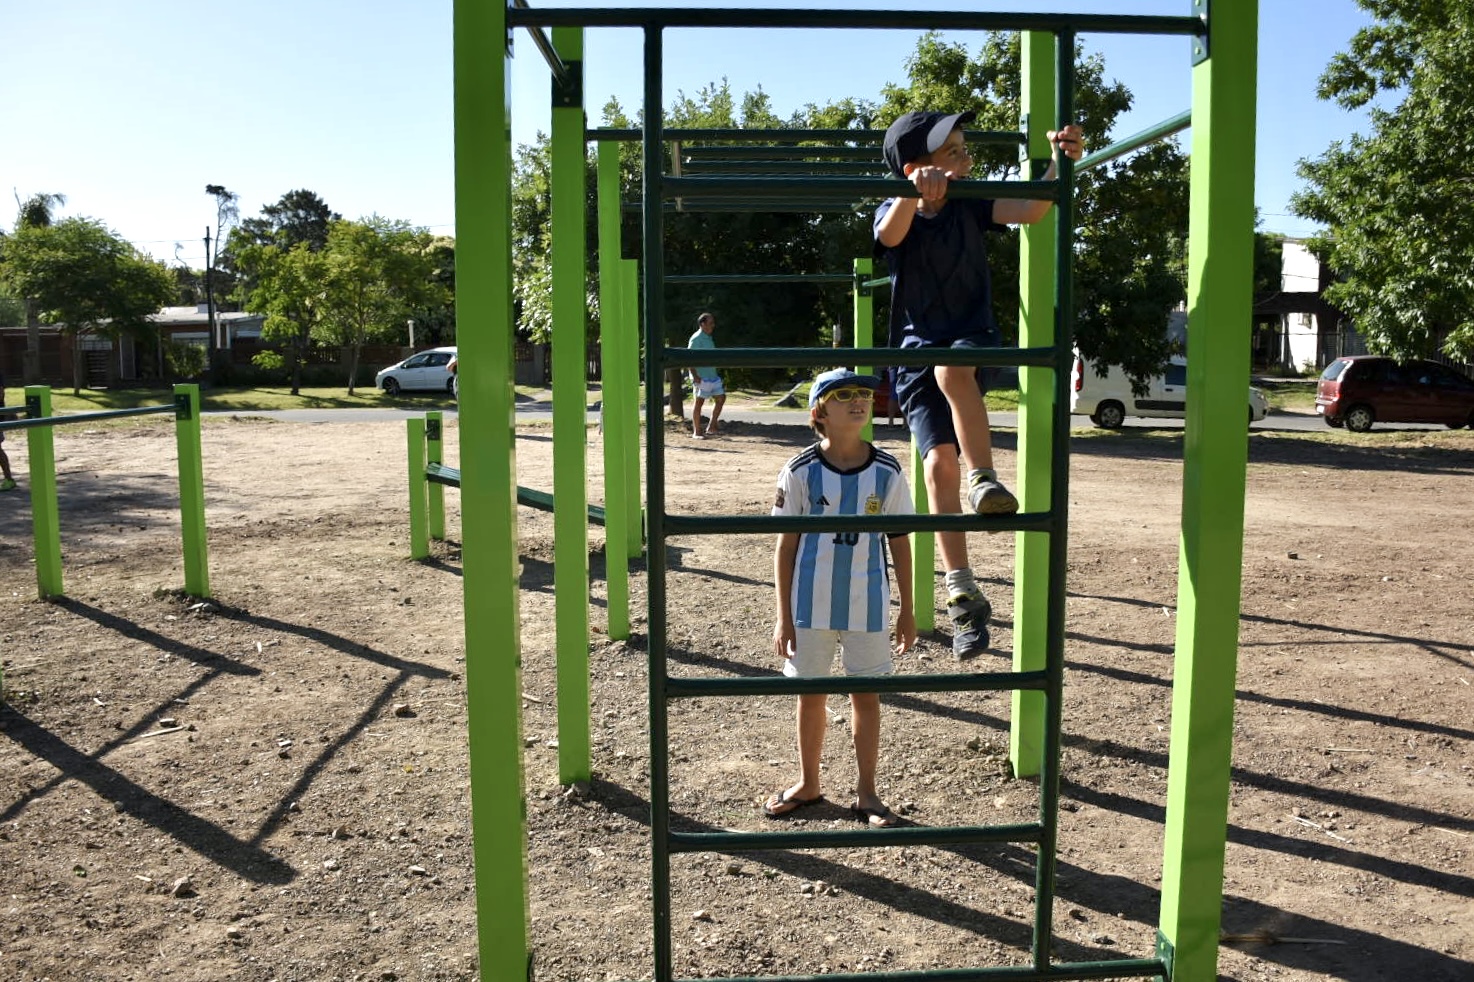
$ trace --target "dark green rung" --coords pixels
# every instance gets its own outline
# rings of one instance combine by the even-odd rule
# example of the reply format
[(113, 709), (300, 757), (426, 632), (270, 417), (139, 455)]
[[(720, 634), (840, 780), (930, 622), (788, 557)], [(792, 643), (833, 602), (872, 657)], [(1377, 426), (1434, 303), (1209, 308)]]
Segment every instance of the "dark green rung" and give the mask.
[(768, 676), (668, 677), (665, 684), (668, 697), (741, 696), (792, 695), (809, 693), (900, 692), (1005, 691), (1043, 691), (1049, 683), (1045, 672), (1006, 672), (873, 676), (831, 676), (820, 678), (791, 678), (775, 675)]
[[(723, 158), (737, 160), (806, 160), (812, 158), (831, 158), (843, 160), (881, 160), (880, 150), (871, 146), (798, 145), (787, 144), (770, 146), (681, 146), (682, 156), (693, 159)], [(966, 142), (973, 144), (1021, 145), (1025, 137), (1018, 131), (968, 131), (964, 133)], [(838, 131), (843, 132), (883, 133), (883, 131)], [(882, 142), (867, 137), (867, 143)], [(769, 131), (743, 131), (756, 134)]]
[[(814, 130), (750, 128), (673, 128), (662, 130), (661, 138), (666, 141), (680, 142), (691, 141), (733, 141), (749, 143), (808, 141), (846, 141), (861, 143), (882, 144), (885, 130), (855, 129), (818, 129)], [(643, 130), (624, 128), (600, 128), (586, 130), (586, 139), (597, 141), (640, 142), (646, 137)]]
[(665, 283), (742, 284), (810, 283), (817, 284), (852, 284), (854, 280), (853, 274), (847, 273), (834, 274), (812, 273), (792, 273), (788, 274), (698, 274), (672, 275), (665, 277)]
[[(554, 511), (554, 499), (553, 494), (521, 486), (517, 486), (517, 502), (522, 505), (549, 512)], [(461, 484), (461, 472), (456, 468), (430, 462), (426, 467), (426, 479), (432, 483), (459, 488)], [(590, 504), (587, 509), (589, 520), (592, 524), (606, 525), (606, 511), (603, 507)]]
[[(804, 197), (810, 200), (856, 200), (868, 198), (919, 197), (919, 193), (913, 184), (900, 177), (663, 177), (659, 184), (662, 197), (716, 197), (737, 194), (777, 197), (787, 194)], [(993, 199), (1004, 198), (1053, 201), (1058, 197), (1059, 186), (1056, 181), (1000, 181), (967, 180), (950, 182), (947, 196), (958, 199)]]
[(1038, 844), (1043, 826), (1035, 822), (990, 826), (907, 826), (878, 829), (787, 831), (753, 833), (735, 832), (695, 833), (671, 832), (667, 838), (671, 852), (736, 852), (787, 849), (938, 845), (1004, 843), (1017, 842)]
[(1053, 347), (999, 348), (741, 348), (696, 349), (664, 348), (661, 353), (664, 367), (682, 368), (709, 365), (716, 367), (795, 367), (808, 368), (838, 364), (861, 365), (961, 365), (997, 367), (1034, 366), (1068, 371), (1072, 357), (1068, 352), (1059, 355)]
[(749, 175), (836, 176), (888, 174), (889, 166), (877, 158), (867, 161), (779, 160), (775, 161), (718, 159), (701, 159), (682, 162), (682, 175)]
[(701, 979), (675, 979), (674, 982), (1069, 982), (1136, 977), (1166, 977), (1167, 969), (1163, 962), (1153, 959), (1123, 959), (1115, 961), (1058, 963), (1041, 968), (1026, 966), (1002, 966), (990, 968), (938, 969), (886, 972), (840, 973), (816, 975), (705, 977)]
[(874, 516), (858, 515), (800, 515), (794, 516), (750, 515), (693, 515), (667, 514), (663, 518), (667, 536), (727, 534), (774, 534), (782, 532), (880, 532), (893, 534), (934, 531), (972, 532), (1034, 531), (1051, 532), (1056, 526), (1056, 520), (1049, 511), (1016, 513), (1010, 515), (924, 514)]
[(63, 416), (38, 416), (25, 419), (0, 422), (0, 431), (29, 429), (89, 422), (118, 418), (178, 412), (178, 406), (171, 404), (70, 414)]

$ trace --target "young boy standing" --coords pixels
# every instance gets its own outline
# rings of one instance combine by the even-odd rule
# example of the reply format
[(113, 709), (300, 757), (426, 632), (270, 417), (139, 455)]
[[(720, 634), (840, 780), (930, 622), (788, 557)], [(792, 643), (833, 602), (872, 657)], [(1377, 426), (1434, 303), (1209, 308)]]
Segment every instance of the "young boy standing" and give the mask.
[[(785, 676), (805, 678), (829, 676), (837, 645), (846, 675), (880, 675), (892, 672), (886, 544), (888, 538), (899, 583), (910, 582), (911, 549), (904, 533), (780, 533), (775, 551), (776, 615), (774, 642)], [(899, 461), (860, 437), (870, 415), (879, 379), (840, 369), (819, 375), (809, 396), (811, 424), (822, 440), (791, 459), (780, 472), (772, 515), (912, 514), (911, 498)], [(763, 806), (764, 815), (777, 819), (821, 800), (820, 762), (827, 724), (826, 693), (799, 695), (796, 727), (800, 766), (799, 782), (772, 795)], [(852, 737), (858, 774), (852, 813), (872, 827), (891, 827), (901, 821), (879, 798), (875, 783), (880, 731), (879, 693), (851, 693)], [(895, 653), (903, 653), (915, 645), (916, 631), (910, 591), (902, 588), (895, 630)]]
[[(1042, 219), (1052, 205), (1043, 199), (948, 200), (949, 182), (969, 177), (972, 161), (965, 147), (962, 129), (976, 114), (926, 111), (905, 113), (888, 128), (882, 152), (894, 176), (909, 179), (921, 196), (889, 199), (878, 208), (873, 228), (878, 250), (887, 259), (892, 287), (890, 346), (904, 348), (1001, 347), (1003, 342), (993, 312), (985, 233), (1004, 230), (1005, 224), (1030, 224)], [(979, 514), (1013, 514), (1019, 509), (1017, 499), (1000, 483), (994, 469), (989, 422), (977, 370), (971, 366), (898, 367), (895, 391), (921, 455), (932, 513), (962, 513), (959, 486), (965, 464), (969, 509)], [(965, 660), (988, 649), (991, 607), (973, 578), (964, 532), (940, 532), (937, 536), (946, 581), (955, 655)], [(1080, 127), (1069, 125), (1047, 135), (1056, 152), (1078, 160), (1082, 152)], [(1053, 178), (1056, 164), (1052, 159), (1044, 179)]]

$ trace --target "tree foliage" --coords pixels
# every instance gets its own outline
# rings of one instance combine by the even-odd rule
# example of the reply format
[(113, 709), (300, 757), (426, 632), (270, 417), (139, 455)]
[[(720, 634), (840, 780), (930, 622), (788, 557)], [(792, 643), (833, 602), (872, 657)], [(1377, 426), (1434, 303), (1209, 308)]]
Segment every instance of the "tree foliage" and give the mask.
[(169, 301), (174, 291), (174, 279), (164, 265), (146, 257), (123, 238), (90, 218), (72, 218), (46, 225), (25, 225), (3, 241), (4, 262), (0, 264), (0, 276), (10, 293), (34, 299), (42, 321), (59, 325), (73, 340), (73, 392), (79, 391), (81, 383), (81, 337), (88, 334), (146, 336), (154, 329), (147, 319)]
[(1369, 350), (1403, 359), (1425, 356), (1437, 350), (1458, 361), (1474, 359), (1474, 145), (1474, 3), (1430, 3), (1425, 0), (1357, 0), (1377, 21), (1352, 37), (1349, 50), (1334, 57), (1320, 79), (1318, 95), (1349, 109), (1364, 107), (1381, 97), (1400, 100), (1394, 108), (1372, 108), (1370, 133), (1335, 142), (1317, 159), (1300, 161), (1299, 173), (1309, 185), (1291, 199), (1294, 213), (1327, 225), (1327, 232), (1311, 240), (1309, 247), (1335, 270), (1339, 280), (1325, 291), (1327, 299), (1351, 315)]
[[(15, 196), (17, 204), (17, 216), (14, 227), (16, 232), (29, 227), (45, 227), (52, 224), (56, 210), (66, 204), (65, 194), (44, 192), (32, 194), (23, 200), (17, 192)], [(40, 329), (39, 310), (34, 297), (17, 297), (22, 306), (22, 319), (27, 329), (26, 348), (23, 359), (23, 380), (27, 385), (41, 382)], [(0, 232), (0, 241), (5, 237)]]

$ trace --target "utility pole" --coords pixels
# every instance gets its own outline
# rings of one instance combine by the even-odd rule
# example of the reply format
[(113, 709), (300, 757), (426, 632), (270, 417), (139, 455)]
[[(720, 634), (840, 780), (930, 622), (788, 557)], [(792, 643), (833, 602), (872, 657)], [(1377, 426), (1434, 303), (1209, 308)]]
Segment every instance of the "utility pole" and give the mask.
[(213, 260), (211, 253), (211, 234), (208, 224), (205, 230), (204, 240), (206, 268), (204, 272), (208, 325), (207, 356), (207, 371), (213, 371), (215, 365), (217, 338), (212, 276)]

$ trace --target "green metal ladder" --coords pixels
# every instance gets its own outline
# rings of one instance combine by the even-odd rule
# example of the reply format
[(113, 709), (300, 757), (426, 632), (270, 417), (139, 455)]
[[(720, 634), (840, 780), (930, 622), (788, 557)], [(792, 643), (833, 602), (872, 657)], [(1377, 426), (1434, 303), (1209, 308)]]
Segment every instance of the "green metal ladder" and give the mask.
[[(647, 493), (649, 503), (647, 572), (653, 913), (655, 982), (673, 980), (670, 859), (673, 854), (807, 848), (1022, 843), (1036, 850), (1035, 903), (1031, 966), (864, 974), (867, 979), (921, 980), (1170, 978), (1170, 947), (1159, 944), (1158, 957), (1070, 963), (1052, 962), (1063, 680), (1069, 425), (1067, 385), (1072, 357), (1067, 319), (1072, 303), (1069, 271), (1073, 240), (1072, 165), (1063, 160), (1056, 182), (970, 182), (956, 197), (1050, 198), (1056, 201), (1055, 343), (1045, 347), (908, 352), (891, 349), (847, 349), (844, 360), (852, 364), (967, 365), (1037, 367), (1054, 372), (1049, 507), (1005, 517), (956, 515), (817, 517), (675, 515), (665, 512), (664, 424), (660, 385), (667, 368), (761, 366), (807, 367), (833, 365), (834, 354), (813, 349), (726, 349), (694, 351), (665, 347), (660, 298), (664, 282), (663, 227), (665, 198), (732, 200), (732, 196), (887, 196), (907, 192), (909, 185), (879, 178), (671, 177), (663, 173), (664, 139), (660, 94), (661, 38), (659, 25), (645, 25), (644, 264), (646, 297)], [(665, 541), (671, 537), (722, 533), (1016, 531), (1045, 533), (1048, 540), (1047, 654), (1043, 670), (856, 678), (683, 678), (667, 675)], [(670, 829), (668, 715), (671, 700), (697, 697), (869, 692), (1011, 691), (1040, 693), (1045, 704), (1037, 821), (1007, 825), (770, 832), (680, 832)], [(1073, 119), (1073, 29), (1056, 27), (1056, 119)], [(930, 565), (915, 576), (930, 594)], [(785, 978), (832, 979), (862, 976), (826, 975)]]

